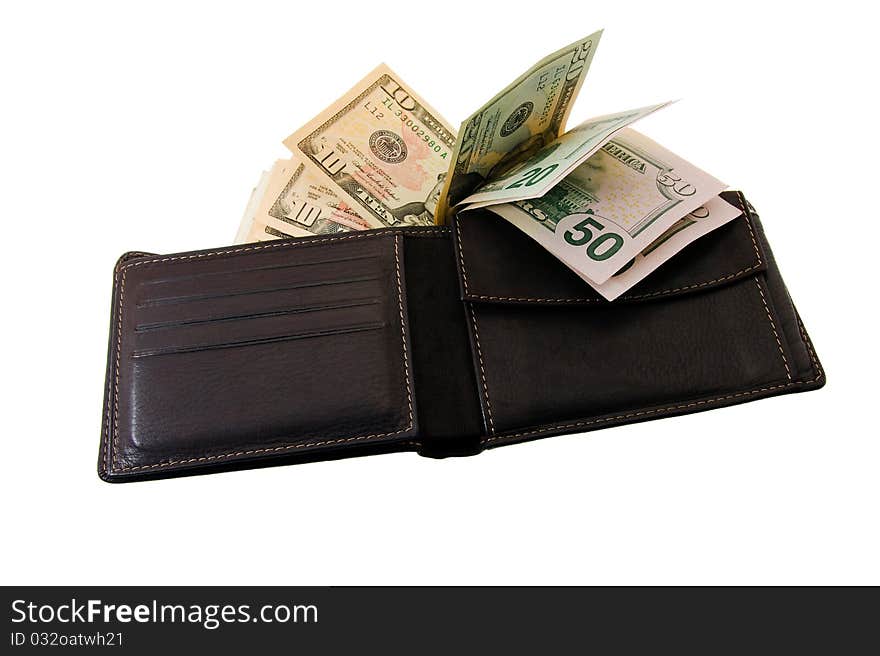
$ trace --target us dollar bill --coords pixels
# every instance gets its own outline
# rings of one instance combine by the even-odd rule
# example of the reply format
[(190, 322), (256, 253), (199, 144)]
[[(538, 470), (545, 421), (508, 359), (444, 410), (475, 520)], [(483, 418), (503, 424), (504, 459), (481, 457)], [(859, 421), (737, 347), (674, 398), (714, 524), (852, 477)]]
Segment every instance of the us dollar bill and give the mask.
[(493, 173), (527, 157), (558, 137), (562, 132), (575, 99), (586, 77), (602, 34), (600, 30), (557, 51), (538, 62), (485, 104), (462, 123), (452, 159), (452, 165), (441, 194), (437, 215), (440, 222), (444, 222), (449, 211), (476, 188), (492, 177)]
[(253, 189), (250, 195), (237, 232), (234, 243), (238, 244), (246, 242), (251, 231), (259, 204), (265, 193), (271, 172), (263, 170), (257, 184)]
[(318, 116), (284, 140), (284, 144), (312, 170), (320, 174), (337, 195), (348, 200), (358, 215), (380, 226), (417, 225), (433, 225), (440, 193), (454, 152), (455, 134), (446, 121), (383, 63)]
[(670, 102), (653, 105), (590, 119), (570, 130), (545, 146), (532, 156), (480, 187), (472, 194), (462, 200), (461, 205), (470, 209), (542, 196), (592, 155), (618, 131), (640, 119), (670, 104)]
[(688, 245), (742, 214), (740, 210), (719, 197), (714, 197), (676, 222), (646, 248), (603, 284), (599, 285), (577, 272), (580, 277), (609, 301), (614, 300), (629, 290)]
[(253, 209), (245, 227), (245, 218), (238, 234), (237, 242), (308, 236), (316, 234), (326, 234), (379, 227), (378, 222), (372, 223), (360, 215), (343, 199), (327, 186), (321, 176), (308, 169), (302, 161), (294, 157), (288, 160), (280, 160), (274, 165), (265, 182), (254, 191), (259, 197), (251, 200), (248, 207)]
[(270, 196), (264, 218), (266, 225), (283, 224), (276, 226), (283, 229), (286, 225), (313, 234), (327, 234), (341, 231), (345, 228), (352, 230), (361, 230), (383, 226), (379, 221), (366, 218), (351, 205), (350, 201), (337, 194), (334, 188), (330, 186), (322, 175), (310, 168), (299, 158), (294, 156), (281, 176), (282, 188)]
[(525, 232), (580, 275), (600, 286), (677, 221), (719, 194), (725, 188), (725, 184), (632, 129), (625, 128), (542, 197), (489, 207), (494, 212)]

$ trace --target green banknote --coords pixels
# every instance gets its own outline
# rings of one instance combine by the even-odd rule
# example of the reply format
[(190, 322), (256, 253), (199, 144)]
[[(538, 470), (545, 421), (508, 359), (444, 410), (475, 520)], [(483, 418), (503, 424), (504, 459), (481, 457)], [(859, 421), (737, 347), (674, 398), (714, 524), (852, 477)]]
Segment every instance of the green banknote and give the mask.
[(717, 195), (726, 187), (723, 183), (634, 130), (625, 128), (542, 197), (488, 207), (525, 232), (580, 275), (601, 286), (676, 222)]
[(461, 201), (461, 206), (471, 209), (543, 196), (549, 190), (591, 156), (618, 131), (638, 120), (670, 104), (667, 102), (590, 119), (570, 130), (542, 148), (532, 156), (518, 164), (506, 173), (495, 178)]
[(442, 222), (450, 209), (481, 185), (507, 168), (527, 158), (558, 137), (562, 132), (574, 101), (584, 81), (602, 34), (600, 30), (546, 57), (524, 73), (462, 123), (453, 153), (450, 169), (441, 193), (437, 211), (438, 222)]

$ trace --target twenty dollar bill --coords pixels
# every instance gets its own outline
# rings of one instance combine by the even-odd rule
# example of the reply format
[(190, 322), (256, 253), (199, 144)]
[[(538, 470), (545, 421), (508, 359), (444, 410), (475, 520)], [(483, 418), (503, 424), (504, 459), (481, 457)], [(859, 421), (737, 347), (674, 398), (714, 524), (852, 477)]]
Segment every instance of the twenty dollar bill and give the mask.
[(670, 104), (667, 102), (590, 119), (570, 130), (509, 171), (479, 188), (472, 194), (461, 201), (468, 209), (541, 197), (582, 163), (588, 159), (617, 132), (632, 123)]
[(443, 188), (438, 211), (439, 222), (443, 222), (449, 209), (458, 204), (476, 188), (510, 165), (527, 157), (557, 138), (562, 132), (574, 101), (584, 81), (602, 34), (600, 30), (544, 58), (520, 76), (462, 123), (452, 159), (452, 168)]

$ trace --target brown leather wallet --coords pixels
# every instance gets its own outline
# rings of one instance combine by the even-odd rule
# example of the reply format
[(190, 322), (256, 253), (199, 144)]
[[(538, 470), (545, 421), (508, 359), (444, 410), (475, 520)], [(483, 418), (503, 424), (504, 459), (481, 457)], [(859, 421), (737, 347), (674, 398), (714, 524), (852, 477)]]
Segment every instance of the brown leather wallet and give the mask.
[(536, 243), (490, 212), (476, 211), (457, 216), (452, 226), (394, 228), (246, 245), (162, 256), (127, 252), (115, 268), (99, 473), (105, 481), (118, 482), (406, 450), (434, 457), (476, 454), (484, 449), (537, 438), (686, 413), (823, 386), (825, 379), (816, 354), (785, 288), (754, 210), (737, 191), (723, 196), (742, 209), (742, 216), (692, 244), (621, 298), (609, 304)]

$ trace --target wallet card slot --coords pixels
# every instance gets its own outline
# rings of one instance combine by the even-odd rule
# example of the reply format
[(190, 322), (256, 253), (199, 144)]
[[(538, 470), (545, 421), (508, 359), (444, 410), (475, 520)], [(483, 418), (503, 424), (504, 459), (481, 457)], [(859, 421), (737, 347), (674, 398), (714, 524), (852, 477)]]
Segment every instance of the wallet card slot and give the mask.
[(306, 333), (321, 333), (352, 325), (371, 324), (388, 320), (383, 315), (381, 304), (375, 298), (370, 302), (341, 302), (302, 307), (301, 310), (256, 312), (244, 319), (231, 319), (216, 321), (207, 321), (182, 316), (176, 324), (153, 330), (133, 330), (134, 349), (139, 352), (144, 351), (186, 350), (214, 343), (220, 344), (269, 339), (279, 335)]
[[(330, 264), (370, 260), (377, 259), (373, 254), (360, 256), (325, 258), (314, 261), (277, 264), (236, 268), (234, 272), (236, 276), (256, 272), (275, 272), (283, 270)], [(145, 287), (152, 287), (164, 284), (195, 280), (202, 280), (215, 276), (230, 276), (230, 270), (219, 270), (187, 274), (182, 274), (145, 281), (141, 284)]]
[(400, 376), (405, 371), (402, 360), (389, 358), (388, 347), (400, 339), (399, 325), (387, 325), (381, 328), (317, 338), (252, 344), (247, 348), (214, 349), (189, 354), (129, 359), (129, 383), (119, 401), (129, 429), (116, 449), (116, 468), (121, 475), (160, 473), (167, 467), (221, 463), (233, 458), (281, 455), (314, 446), (356, 446), (361, 439), (391, 438), (408, 434), (414, 427), (415, 416)]
[(268, 288), (239, 290), (205, 294), (197, 294), (149, 299), (138, 303), (136, 307), (141, 308), (161, 305), (178, 304), (198, 301), (202, 301), (233, 297), (275, 293), (313, 287), (327, 287), (335, 285), (342, 285), (361, 282), (369, 282), (379, 280), (374, 276), (362, 276), (333, 280), (321, 280), (297, 283), (289, 285)]
[(376, 278), (377, 255), (371, 254), (331, 257), (312, 252), (305, 256), (306, 262), (291, 263), (275, 257), (264, 265), (242, 265), (233, 258), (223, 258), (217, 262), (206, 262), (208, 270), (201, 273), (180, 272), (163, 276), (163, 282), (142, 281), (128, 292), (139, 308), (158, 307), (255, 294), (270, 294), (275, 292), (316, 287), (332, 287), (349, 283), (368, 282)]
[(141, 332), (193, 325), (248, 320), (292, 315), (318, 311), (350, 308), (377, 304), (379, 299), (374, 297), (366, 299), (358, 299), (352, 301), (319, 305), (302, 306), (277, 310), (225, 316), (218, 316), (199, 319), (180, 319), (138, 324), (135, 328), (135, 332)]
[(139, 358), (178, 354), (193, 353), (221, 349), (235, 348), (322, 337), (330, 337), (372, 330), (378, 330), (384, 327), (384, 323), (373, 323), (360, 325), (346, 326), (338, 328), (273, 336), (210, 344), (201, 344), (189, 346), (171, 347), (165, 347), (149, 350), (134, 351), (131, 358)]
[[(282, 316), (292, 309), (299, 308), (343, 307), (350, 303), (358, 304), (365, 299), (380, 299), (388, 292), (384, 288), (385, 282), (381, 276), (369, 275), (365, 279), (343, 284), (323, 285), (284, 285), (289, 288), (253, 294), (235, 295), (225, 295), (179, 303), (163, 304), (144, 307), (135, 307), (137, 325), (172, 325), (176, 323), (183, 325), (201, 324), (208, 325), (211, 319), (219, 317), (230, 317), (265, 314)], [(139, 335), (148, 331), (135, 331)]]

